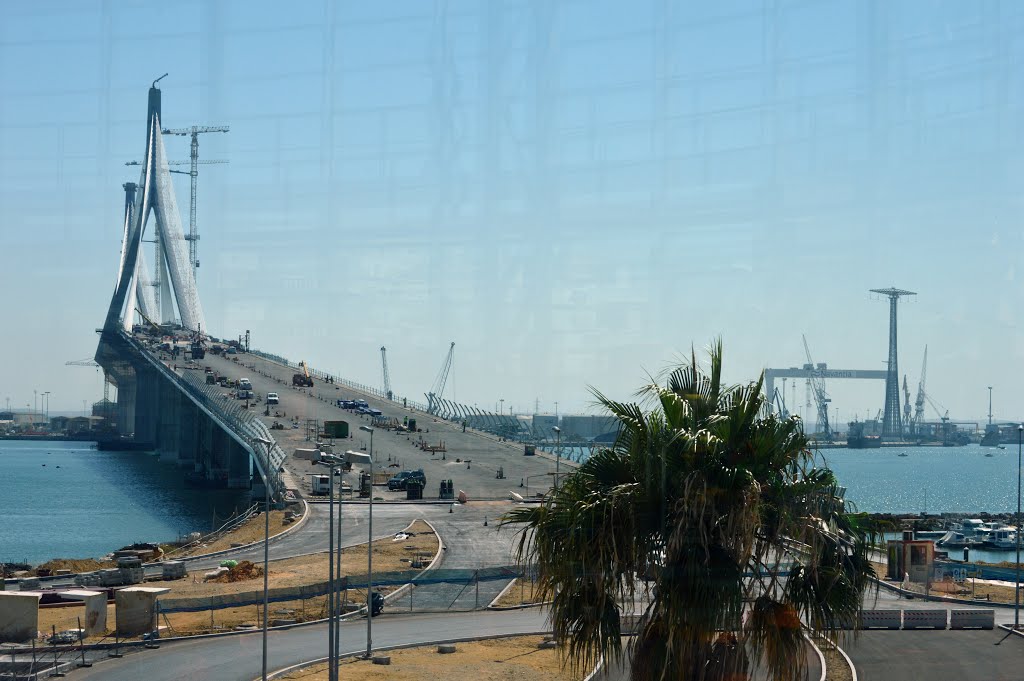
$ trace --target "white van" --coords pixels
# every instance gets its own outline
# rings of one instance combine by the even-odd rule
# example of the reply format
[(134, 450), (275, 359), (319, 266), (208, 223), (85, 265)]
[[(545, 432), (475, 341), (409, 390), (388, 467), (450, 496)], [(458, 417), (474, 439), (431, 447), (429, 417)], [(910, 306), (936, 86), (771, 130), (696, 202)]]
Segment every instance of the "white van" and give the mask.
[(266, 401), (267, 405), (279, 405), (279, 395), (275, 392), (268, 392), (266, 397)]
[(252, 390), (252, 386), (250, 380), (247, 378), (241, 378), (239, 381), (239, 386), (238, 386), (240, 390), (248, 390), (246, 391)]

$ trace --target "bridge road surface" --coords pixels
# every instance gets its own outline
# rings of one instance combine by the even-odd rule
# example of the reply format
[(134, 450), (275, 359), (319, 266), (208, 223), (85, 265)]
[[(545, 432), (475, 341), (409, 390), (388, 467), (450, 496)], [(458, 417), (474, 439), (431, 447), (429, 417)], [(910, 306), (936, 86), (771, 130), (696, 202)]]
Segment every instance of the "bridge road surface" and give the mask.
[[(500, 441), (494, 436), (471, 430), (463, 433), (460, 425), (434, 418), (423, 413), (402, 407), (400, 402), (384, 400), (314, 378), (314, 388), (293, 388), (291, 382), (295, 369), (249, 354), (234, 355), (238, 362), (209, 353), (198, 365), (200, 373), (205, 365), (230, 379), (249, 378), (261, 399), (268, 392), (278, 392), (281, 404), (269, 407), (271, 416), (264, 416), (266, 405), (262, 402), (253, 406), (254, 412), (269, 426), (276, 421), (286, 426), (285, 430), (275, 430), (271, 433), (286, 453), (285, 466), (300, 489), (308, 490), (309, 474), (326, 472), (325, 468), (293, 457), (294, 449), (316, 447), (305, 439), (305, 419), (342, 420), (349, 422), (351, 440), (336, 442), (335, 453), (341, 453), (346, 449), (368, 449), (369, 435), (358, 430), (360, 425), (370, 425), (370, 417), (336, 407), (336, 399), (366, 399), (369, 404), (401, 422), (406, 417), (416, 419), (418, 428), (426, 432), (417, 435), (381, 430), (375, 431), (373, 445), (378, 470), (424, 469), (428, 481), (423, 499), (436, 499), (440, 481), (451, 479), (456, 492), (463, 489), (471, 499), (508, 499), (510, 490), (526, 496), (528, 482), (530, 495), (550, 489), (556, 467), (554, 458), (546, 452), (527, 457), (521, 444)], [(434, 445), (444, 442), (447, 448), (446, 454), (423, 452), (413, 444), (419, 436)], [(404, 499), (404, 492), (390, 492), (378, 485), (374, 494), (388, 500)], [(563, 459), (559, 465), (563, 475), (576, 465)], [(291, 428), (293, 416), (300, 419), (299, 428)], [(502, 468), (506, 479), (497, 479), (498, 468)], [(286, 417), (274, 418), (275, 411), (283, 413)], [(178, 372), (189, 371), (178, 364)], [(225, 396), (229, 390), (218, 388)]]

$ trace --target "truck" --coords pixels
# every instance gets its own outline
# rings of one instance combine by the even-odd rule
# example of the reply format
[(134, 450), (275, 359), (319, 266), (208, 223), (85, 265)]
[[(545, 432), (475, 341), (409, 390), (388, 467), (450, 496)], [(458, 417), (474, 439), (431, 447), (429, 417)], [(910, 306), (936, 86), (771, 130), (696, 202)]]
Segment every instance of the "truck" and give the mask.
[(311, 476), (311, 494), (316, 495), (327, 495), (330, 491), (330, 475), (315, 474)]

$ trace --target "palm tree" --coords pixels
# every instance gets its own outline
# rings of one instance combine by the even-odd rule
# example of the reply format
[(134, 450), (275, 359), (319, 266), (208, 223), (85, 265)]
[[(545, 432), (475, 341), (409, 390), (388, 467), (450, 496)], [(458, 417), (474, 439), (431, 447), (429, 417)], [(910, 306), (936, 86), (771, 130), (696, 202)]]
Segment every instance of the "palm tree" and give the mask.
[[(616, 402), (593, 390), (600, 404), (621, 423), (614, 446), (597, 451), (554, 490), (540, 507), (513, 510), (502, 521), (522, 528), (517, 548), (519, 563), (536, 565), (541, 600), (550, 600), (554, 634), (567, 645), (568, 660), (574, 672), (592, 667), (600, 657), (614, 662), (628, 653), (633, 681), (745, 679), (754, 663), (764, 665), (774, 679), (799, 679), (806, 673), (804, 631), (835, 639), (840, 628), (854, 620), (873, 573), (867, 554), (874, 535), (865, 516), (849, 513), (832, 471), (817, 467), (798, 419), (770, 414), (760, 381), (744, 386), (722, 386), (722, 343), (710, 348), (710, 370), (704, 373), (695, 359), (669, 373), (665, 387), (652, 383), (638, 393), (649, 405)], [(647, 601), (629, 649), (622, 650), (622, 611), (631, 611), (639, 594)]]

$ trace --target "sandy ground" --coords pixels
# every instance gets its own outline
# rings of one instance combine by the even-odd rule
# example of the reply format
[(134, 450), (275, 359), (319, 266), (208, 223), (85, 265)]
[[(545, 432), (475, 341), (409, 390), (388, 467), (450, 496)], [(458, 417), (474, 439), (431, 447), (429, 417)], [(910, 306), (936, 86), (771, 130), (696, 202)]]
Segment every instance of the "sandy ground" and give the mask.
[(531, 580), (517, 579), (513, 581), (512, 586), (493, 604), (497, 607), (512, 607), (527, 604), (532, 604), (537, 602), (534, 595), (535, 583)]
[[(942, 582), (933, 582), (930, 588), (930, 593), (937, 595), (945, 595), (960, 598), (1005, 603), (1013, 603), (1015, 594), (1012, 583), (1001, 582), (992, 580), (971, 579), (958, 583), (949, 579)], [(873, 562), (876, 573), (879, 577), (884, 578), (886, 573), (886, 566), (882, 564)], [(925, 594), (924, 584), (910, 584), (910, 590), (916, 593)], [(902, 585), (896, 582), (889, 582), (897, 587)]]
[[(191, 550), (175, 552), (169, 556), (170, 560), (184, 557), (215, 552), (229, 549), (236, 545), (249, 544), (264, 538), (265, 528), (265, 520), (264, 515), (260, 513), (212, 542), (201, 544)], [(270, 536), (275, 536), (289, 528), (301, 518), (296, 518), (292, 523), (284, 524), (285, 511), (270, 511)]]
[[(416, 534), (402, 541), (378, 540), (373, 543), (374, 573), (410, 569), (410, 562), (416, 554), (428, 555), (428, 561), (434, 557), (439, 545), (438, 538), (424, 521), (416, 521), (409, 530)], [(169, 626), (174, 634), (200, 633), (229, 629), (246, 624), (257, 625), (261, 620), (261, 608), (247, 607), (165, 615), (160, 626)], [(328, 554), (322, 553), (270, 562), (269, 588), (298, 586), (326, 581), (328, 577)], [(197, 597), (249, 592), (262, 590), (262, 577), (246, 581), (230, 583), (202, 582), (203, 574), (199, 572), (180, 580), (152, 583), (172, 591), (163, 598)], [(270, 619), (295, 619), (301, 621), (320, 619), (326, 612), (326, 596), (303, 600), (270, 604)], [(58, 631), (77, 628), (77, 620), (84, 612), (83, 606), (40, 609), (40, 631), (49, 632), (54, 626)], [(345, 549), (342, 553), (342, 574), (365, 580), (367, 551), (365, 544)], [(362, 605), (365, 601), (364, 590), (353, 589), (343, 593), (343, 599)], [(114, 606), (108, 607), (108, 630), (113, 631), (115, 619)], [(386, 594), (396, 587), (389, 587), (378, 590)]]
[[(557, 649), (539, 649), (538, 645), (544, 638), (539, 636), (524, 636), (455, 644), (458, 650), (452, 654), (438, 654), (436, 646), (398, 650), (382, 653), (391, 657), (391, 665), (375, 665), (365, 660), (347, 658), (342, 661), (339, 675), (347, 681), (418, 681), (424, 678), (485, 679), (499, 679), (503, 681), (541, 681), (548, 680), (573, 681), (568, 669), (562, 669)], [(327, 679), (327, 666), (322, 664), (282, 677), (291, 680), (318, 681)]]

